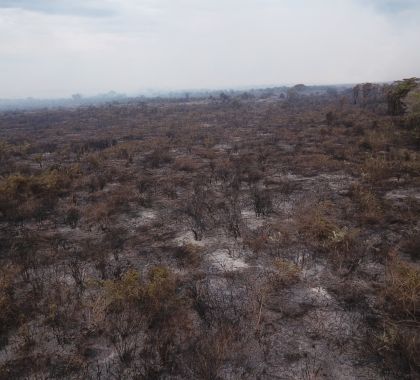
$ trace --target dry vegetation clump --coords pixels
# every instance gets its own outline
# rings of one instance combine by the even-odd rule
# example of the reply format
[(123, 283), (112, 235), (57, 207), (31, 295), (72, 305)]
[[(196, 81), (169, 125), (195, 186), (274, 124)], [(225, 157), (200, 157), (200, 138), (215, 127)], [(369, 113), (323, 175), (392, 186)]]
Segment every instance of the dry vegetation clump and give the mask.
[(383, 220), (384, 216), (383, 207), (380, 201), (373, 191), (357, 182), (351, 186), (350, 190), (349, 195), (355, 203), (356, 215), (359, 220), (362, 224), (375, 224), (379, 223)]
[(289, 286), (299, 281), (300, 275), (300, 270), (298, 266), (294, 263), (288, 260), (282, 259), (276, 259), (274, 262), (274, 266), (276, 273), (274, 282), (275, 281), (276, 285), (281, 287), (285, 286)]
[(177, 170), (179, 170), (187, 172), (193, 172), (199, 169), (199, 165), (190, 157), (180, 157), (175, 159), (174, 165)]
[(420, 311), (419, 307), (420, 295), (420, 273), (417, 268), (409, 264), (403, 262), (396, 258), (392, 258), (388, 266), (388, 271), (386, 281), (385, 295), (386, 299), (393, 307), (392, 309), (394, 313), (404, 315), (414, 320), (416, 320)]
[(399, 174), (398, 162), (392, 161), (383, 156), (381, 157), (371, 157), (365, 161), (362, 168), (362, 173), (368, 178), (366, 179), (375, 185), (396, 175), (394, 174)]
[(321, 202), (308, 207), (308, 205), (299, 211), (298, 228), (301, 234), (309, 239), (308, 244), (319, 252), (327, 255), (332, 266), (337, 269), (344, 269), (347, 271), (353, 271), (360, 264), (364, 252), (358, 241), (359, 229), (350, 227), (345, 225), (341, 227), (332, 215), (333, 209), (330, 203)]
[(70, 185), (71, 179), (68, 175), (57, 170), (53, 169), (32, 175), (13, 174), (8, 176), (0, 182), (0, 215), (4, 217), (9, 217), (15, 220), (24, 219), (22, 220), (34, 218), (38, 220), (45, 218), (47, 214), (53, 210), (59, 196), (62, 196), (68, 189)]
[(387, 270), (384, 289), (383, 290), (383, 307), (385, 311), (382, 322), (383, 326), (383, 330), (378, 337), (379, 351), (384, 355), (388, 357), (396, 354), (401, 359), (401, 365), (405, 365), (413, 375), (417, 372), (420, 367), (420, 330), (419, 319), (420, 311), (419, 307), (420, 301), (420, 272), (417, 267), (401, 260), (392, 252), (387, 265)]
[(334, 238), (334, 234), (339, 232), (339, 228), (328, 214), (332, 206), (329, 202), (319, 202), (305, 207), (300, 210), (298, 216), (298, 228), (301, 233), (307, 236), (311, 239), (314, 245), (325, 246), (329, 240)]

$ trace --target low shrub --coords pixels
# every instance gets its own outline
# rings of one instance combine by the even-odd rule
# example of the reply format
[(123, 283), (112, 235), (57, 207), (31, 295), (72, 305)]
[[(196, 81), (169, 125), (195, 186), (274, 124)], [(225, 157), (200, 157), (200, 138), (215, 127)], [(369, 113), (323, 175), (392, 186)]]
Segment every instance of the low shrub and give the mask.
[(276, 273), (274, 278), (276, 285), (281, 286), (289, 286), (293, 284), (298, 282), (300, 277), (301, 271), (299, 267), (294, 263), (288, 260), (284, 259), (276, 259), (274, 262), (274, 266)]
[(414, 266), (402, 261), (396, 257), (392, 257), (388, 264), (387, 268), (386, 285), (384, 293), (387, 303), (390, 307), (392, 314), (415, 320), (420, 316), (420, 271)]
[(79, 221), (81, 216), (79, 210), (76, 208), (70, 208), (66, 213), (65, 219), (65, 223), (69, 225), (70, 227), (74, 229), (77, 225)]
[(187, 172), (191, 172), (196, 171), (199, 167), (199, 165), (190, 157), (180, 157), (175, 160), (174, 165), (177, 170), (179, 170)]
[(200, 264), (201, 260), (202, 247), (194, 244), (186, 244), (176, 248), (175, 256), (179, 261), (182, 266), (192, 267), (196, 267)]
[(324, 202), (323, 202), (302, 208), (297, 216), (298, 228), (299, 232), (313, 239), (315, 243), (323, 243), (330, 239), (334, 232), (338, 230), (337, 225), (328, 217), (327, 212), (330, 206), (330, 205)]
[(397, 359), (400, 366), (406, 366), (415, 378), (420, 370), (420, 327), (419, 323), (420, 311), (420, 272), (418, 268), (401, 260), (397, 257), (397, 253), (393, 252), (389, 257), (385, 282), (385, 286), (383, 290), (383, 308), (386, 314), (383, 315), (382, 324), (383, 324), (382, 331), (378, 336), (379, 346), (379, 352), (393, 362)]
[(384, 216), (383, 211), (382, 204), (374, 193), (370, 189), (366, 188), (359, 184), (353, 184), (350, 189), (349, 195), (355, 202), (357, 206), (357, 213), (359, 220), (363, 223), (372, 224), (381, 222)]

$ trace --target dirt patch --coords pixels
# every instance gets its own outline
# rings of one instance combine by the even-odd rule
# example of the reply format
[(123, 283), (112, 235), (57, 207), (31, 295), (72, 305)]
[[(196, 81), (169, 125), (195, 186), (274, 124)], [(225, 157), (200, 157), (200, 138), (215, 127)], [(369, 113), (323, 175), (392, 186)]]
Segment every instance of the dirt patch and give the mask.
[(229, 272), (240, 270), (248, 268), (248, 264), (241, 258), (237, 257), (232, 257), (231, 253), (226, 249), (218, 249), (207, 256), (211, 265), (216, 271)]

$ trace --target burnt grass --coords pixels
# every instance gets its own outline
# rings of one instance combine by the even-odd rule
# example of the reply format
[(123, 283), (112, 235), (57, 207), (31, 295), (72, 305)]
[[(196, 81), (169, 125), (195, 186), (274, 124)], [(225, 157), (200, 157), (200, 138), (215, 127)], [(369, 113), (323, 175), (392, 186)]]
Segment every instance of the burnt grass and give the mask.
[(414, 379), (419, 377), (420, 353), (419, 315), (420, 199), (420, 153), (412, 130), (404, 126), (403, 118), (388, 116), (372, 107), (355, 105), (343, 95), (308, 95), (291, 99), (239, 97), (191, 100), (151, 100), (82, 108), (7, 112), (0, 113), (0, 379)]

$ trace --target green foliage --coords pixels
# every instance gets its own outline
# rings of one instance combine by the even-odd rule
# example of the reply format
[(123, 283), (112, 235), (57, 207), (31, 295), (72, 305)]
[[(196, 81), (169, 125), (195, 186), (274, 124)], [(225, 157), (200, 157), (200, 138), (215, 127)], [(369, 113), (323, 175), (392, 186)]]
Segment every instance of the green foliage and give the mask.
[(160, 266), (152, 268), (149, 272), (149, 281), (145, 288), (145, 292), (147, 299), (147, 301), (151, 309), (157, 311), (163, 307), (169, 305), (176, 300), (176, 284), (174, 276), (166, 267)]
[(5, 217), (9, 220), (23, 218), (36, 218), (40, 220), (50, 211), (52, 210), (56, 200), (68, 187), (70, 183), (69, 176), (55, 169), (42, 172), (36, 175), (25, 175), (18, 173), (13, 174), (0, 181), (0, 217)]
[(404, 114), (407, 106), (403, 103), (403, 99), (408, 95), (410, 91), (417, 87), (417, 78), (409, 78), (402, 81), (397, 82), (392, 86), (388, 92), (387, 96), (388, 100), (388, 113), (391, 115), (400, 115)]
[(10, 198), (14, 198), (18, 197), (20, 198), (32, 195), (40, 195), (44, 194), (46, 195), (59, 194), (69, 183), (69, 179), (57, 170), (45, 171), (38, 175), (27, 176), (20, 174), (12, 174), (0, 183), (0, 193), (2, 196), (6, 196)]
[(115, 310), (122, 309), (126, 305), (139, 303), (142, 299), (144, 294), (144, 290), (140, 280), (140, 276), (138, 272), (134, 270), (129, 270), (119, 280), (110, 280), (104, 281), (103, 285), (105, 293), (104, 297), (108, 309)]

